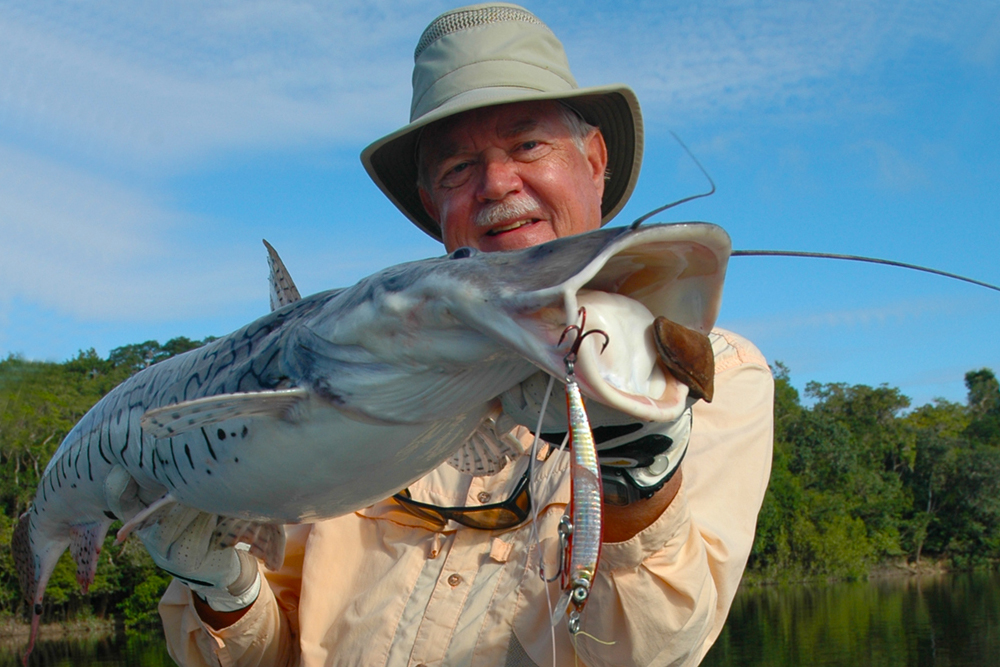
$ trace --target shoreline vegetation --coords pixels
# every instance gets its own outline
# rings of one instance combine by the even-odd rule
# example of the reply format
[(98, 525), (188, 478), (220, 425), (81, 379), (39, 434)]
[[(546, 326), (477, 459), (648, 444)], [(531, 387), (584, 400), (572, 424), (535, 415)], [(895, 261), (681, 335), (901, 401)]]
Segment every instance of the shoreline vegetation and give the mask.
[[(114, 635), (123, 629), (113, 618), (100, 619), (92, 617), (62, 621), (55, 621), (41, 624), (39, 628), (39, 639), (50, 640), (89, 638), (100, 638)], [(9, 616), (0, 620), (0, 646), (19, 645), (27, 640), (30, 633), (30, 622), (22, 619)]]
[[(123, 623), (114, 618), (79, 617), (71, 620), (54, 620), (41, 623), (39, 630), (39, 640), (88, 639), (97, 639), (115, 636), (128, 631)], [(919, 564), (899, 561), (877, 565), (862, 579), (873, 582), (906, 578), (932, 577), (967, 572), (967, 569), (958, 570), (951, 568), (943, 561), (925, 561)], [(24, 617), (8, 616), (0, 618), (0, 648), (20, 647), (28, 638), (30, 631), (30, 622)], [(757, 578), (749, 572), (740, 583), (740, 590), (785, 585), (806, 586), (842, 582), (843, 578), (816, 577), (799, 580), (766, 580)], [(143, 627), (142, 632), (159, 629), (158, 620)], [(992, 563), (988, 569), (996, 569), (1000, 563)]]
[[(941, 400), (914, 408), (899, 390), (887, 385), (807, 384), (804, 399), (790, 383), (789, 370), (778, 361), (775, 366), (775, 441), (772, 473), (742, 587), (926, 575), (1000, 566), (1000, 384), (991, 369), (972, 370), (965, 375), (968, 397), (965, 405)], [(13, 355), (0, 360), (0, 643), (27, 635), (26, 612), (9, 548), (12, 526), (32, 498), (45, 465), (67, 433), (95, 402), (127, 377), (152, 364), (209, 342), (176, 337), (162, 345), (154, 341), (114, 349), (105, 360), (90, 349), (63, 363), (28, 361)], [(90, 594), (82, 596), (75, 580), (75, 566), (65, 553), (46, 590), (42, 637), (100, 637), (158, 627), (157, 604), (170, 578), (155, 566), (137, 539), (114, 545), (114, 525), (105, 543)]]

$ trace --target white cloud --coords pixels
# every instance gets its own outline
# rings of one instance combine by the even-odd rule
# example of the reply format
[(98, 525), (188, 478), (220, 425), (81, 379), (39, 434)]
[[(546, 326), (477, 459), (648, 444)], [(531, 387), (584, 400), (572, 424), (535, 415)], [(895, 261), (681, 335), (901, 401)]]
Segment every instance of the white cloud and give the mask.
[(575, 70), (588, 86), (620, 79), (635, 87), (646, 107), (669, 113), (673, 124), (680, 119), (699, 119), (709, 114), (755, 111), (781, 111), (783, 119), (795, 114), (829, 114), (843, 106), (877, 108), (883, 103), (879, 94), (878, 68), (927, 40), (958, 46), (959, 39), (983, 18), (997, 15), (989, 3), (907, 2), (815, 2), (803, 0), (778, 2), (642, 3), (632, 12), (581, 13), (571, 20), (575, 34), (564, 36)]
[(198, 239), (213, 240), (210, 222), (180, 215), (138, 191), (0, 145), (0, 229), (5, 245), (4, 262), (0, 263), (2, 299), (18, 298), (83, 319), (149, 320), (191, 317), (224, 310), (232, 303), (261, 297), (267, 288), (261, 259), (257, 281), (248, 281), (248, 252), (238, 242), (221, 249), (215, 243), (197, 244)]
[[(161, 3), (134, 1), (95, 3), (41, 1), (17, 6), (0, 0), (0, 126), (56, 147), (141, 165), (202, 157), (213, 152), (329, 141), (362, 144), (406, 119), (412, 48), (423, 25), (448, 5), (442, 2), (292, 2), (277, 0)], [(989, 5), (934, 2), (802, 2), (644, 4), (607, 11), (598, 3), (571, 6), (543, 3), (531, 6), (565, 42), (575, 70), (584, 85), (623, 80), (637, 88), (648, 111), (669, 111), (671, 119), (770, 107), (820, 113), (844, 96), (858, 104), (878, 104), (862, 82), (817, 91), (815, 82), (837, 76), (859, 74), (876, 58), (902, 53), (920, 39), (953, 41), (986, 12)], [(992, 50), (994, 30), (975, 31), (977, 58)], [(647, 113), (653, 123), (663, 115)]]
[(928, 159), (917, 160), (895, 147), (881, 141), (871, 141), (860, 149), (869, 154), (874, 163), (873, 171), (876, 176), (877, 182), (882, 188), (899, 192), (909, 192), (917, 188), (929, 186), (933, 182), (922, 165), (929, 163)]
[(169, 161), (226, 149), (296, 144), (317, 140), (352, 140), (406, 116), (396, 101), (407, 97), (410, 41), (397, 33), (412, 33), (425, 10), (404, 7), (389, 12), (369, 4), (312, 5), (284, 2), (171, 4), (151, 3), (39, 3), (20, 11), (0, 7), (0, 92), (0, 118), (7, 127), (31, 132), (37, 139), (89, 152), (108, 152), (138, 163)]

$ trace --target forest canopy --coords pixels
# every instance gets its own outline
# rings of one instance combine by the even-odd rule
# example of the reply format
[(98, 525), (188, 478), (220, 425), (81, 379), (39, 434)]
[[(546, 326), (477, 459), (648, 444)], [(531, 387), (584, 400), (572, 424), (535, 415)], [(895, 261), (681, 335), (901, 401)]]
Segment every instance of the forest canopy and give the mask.
[[(1000, 559), (1000, 386), (992, 369), (971, 370), (965, 377), (968, 395), (965, 405), (941, 400), (915, 408), (898, 389), (885, 385), (807, 384), (804, 399), (791, 383), (788, 368), (775, 364), (775, 436), (773, 469), (747, 571), (749, 580), (762, 581), (865, 577), (876, 566), (891, 562), (936, 562), (960, 569)], [(14, 615), (24, 611), (9, 546), (13, 523), (29, 504), (47, 462), (66, 434), (95, 402), (130, 375), (154, 363), (205, 344), (182, 337), (161, 344), (153, 341), (113, 349), (105, 360), (90, 349), (63, 363), (34, 362), (12, 356), (0, 361), (0, 613)], [(80, 594), (72, 561), (65, 554), (46, 590), (45, 618), (50, 621), (79, 615), (114, 616), (130, 628), (158, 621), (155, 607), (170, 577), (156, 568), (137, 539), (114, 545), (114, 526), (101, 554), (97, 578), (88, 595)]]
[(967, 401), (964, 405), (941, 400), (911, 410), (910, 400), (895, 387), (808, 383), (804, 391), (811, 404), (807, 406), (789, 380), (789, 370), (779, 363), (775, 369), (775, 441), (772, 473), (748, 567), (752, 578), (773, 580), (821, 577), (860, 578), (877, 565), (894, 561), (917, 563), (928, 558), (960, 569), (994, 561), (1000, 556), (1000, 386), (992, 369), (982, 369), (966, 373)]

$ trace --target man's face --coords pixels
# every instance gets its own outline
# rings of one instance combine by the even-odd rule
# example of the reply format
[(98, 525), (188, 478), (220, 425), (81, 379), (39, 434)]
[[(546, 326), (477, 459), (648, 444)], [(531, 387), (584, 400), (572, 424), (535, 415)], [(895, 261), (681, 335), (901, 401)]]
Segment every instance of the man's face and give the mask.
[(427, 176), (419, 191), (426, 211), (440, 224), (447, 252), (466, 245), (485, 251), (518, 249), (599, 228), (607, 153), (601, 132), (594, 130), (583, 139), (583, 151), (562, 118), (557, 102), (523, 102), (470, 111), (427, 128), (421, 140), (420, 156)]

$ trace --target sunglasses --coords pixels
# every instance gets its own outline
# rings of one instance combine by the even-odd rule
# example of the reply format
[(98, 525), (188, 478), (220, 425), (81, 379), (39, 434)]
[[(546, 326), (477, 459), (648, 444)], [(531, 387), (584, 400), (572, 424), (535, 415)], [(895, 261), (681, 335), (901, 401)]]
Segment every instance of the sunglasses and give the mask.
[(474, 529), (487, 530), (500, 530), (512, 528), (522, 523), (528, 518), (531, 508), (528, 471), (526, 471), (509, 498), (502, 502), (474, 507), (441, 507), (413, 500), (407, 488), (392, 497), (409, 513), (443, 527), (449, 520)]

